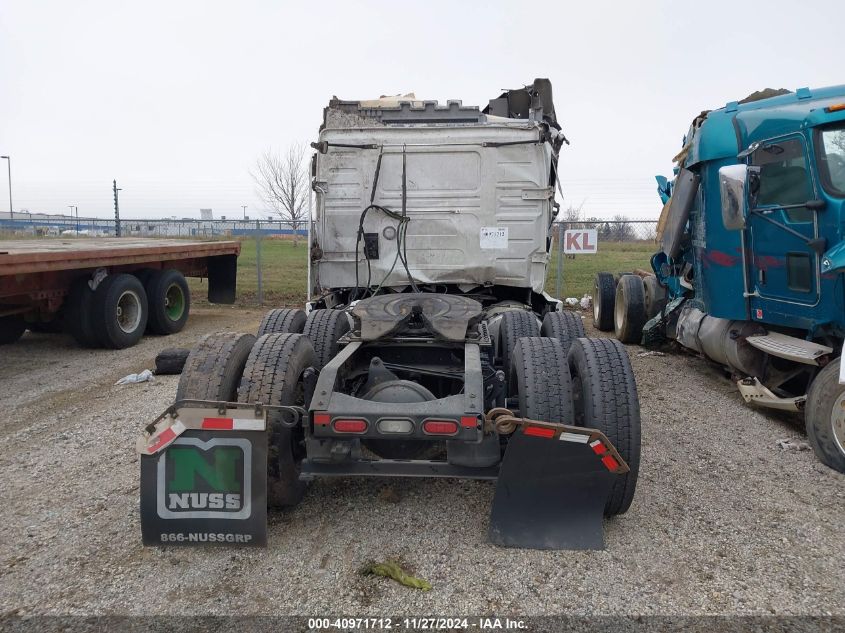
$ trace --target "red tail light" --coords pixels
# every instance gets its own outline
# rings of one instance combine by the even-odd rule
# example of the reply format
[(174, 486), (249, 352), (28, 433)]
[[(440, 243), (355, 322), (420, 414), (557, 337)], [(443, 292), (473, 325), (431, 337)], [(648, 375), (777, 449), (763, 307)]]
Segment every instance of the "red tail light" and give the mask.
[(330, 424), (330, 415), (325, 412), (315, 412), (313, 416), (313, 421), (315, 425), (326, 426)]
[(342, 433), (362, 433), (366, 431), (368, 425), (366, 421), (362, 419), (339, 419), (334, 421), (333, 426), (335, 432)]
[(458, 425), (455, 421), (449, 420), (425, 420), (422, 426), (424, 432), (433, 435), (453, 435), (457, 433), (458, 429)]

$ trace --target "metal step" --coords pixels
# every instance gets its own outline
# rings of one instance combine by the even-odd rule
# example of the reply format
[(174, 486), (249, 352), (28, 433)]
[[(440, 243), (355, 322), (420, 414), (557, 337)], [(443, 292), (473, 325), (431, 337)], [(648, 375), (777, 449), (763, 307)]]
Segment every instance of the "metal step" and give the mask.
[(794, 337), (775, 332), (771, 332), (764, 335), (756, 335), (747, 337), (748, 343), (760, 350), (772, 355), (805, 364), (818, 365), (818, 359), (833, 352), (832, 348)]
[(794, 412), (801, 411), (806, 400), (806, 395), (790, 398), (783, 398), (776, 395), (758, 381), (758, 379), (753, 377), (737, 381), (737, 384), (742, 396), (747, 403), (755, 404), (759, 406)]

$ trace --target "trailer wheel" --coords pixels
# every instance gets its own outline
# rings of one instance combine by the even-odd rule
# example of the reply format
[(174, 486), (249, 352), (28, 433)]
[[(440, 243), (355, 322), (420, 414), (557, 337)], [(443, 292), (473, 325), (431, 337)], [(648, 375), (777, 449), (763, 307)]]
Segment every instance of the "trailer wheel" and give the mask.
[[(317, 359), (309, 337), (301, 334), (284, 334), (270, 333), (259, 338), (250, 353), (238, 391), (238, 401), (246, 403), (261, 403), (271, 405), (297, 405), (307, 408), (309, 403), (305, 402), (303, 375), (307, 368), (315, 366)], [(273, 507), (291, 506), (298, 503), (304, 494), (305, 483), (299, 479), (302, 459), (305, 455), (303, 427), (289, 428), (281, 425), (283, 414), (276, 412), (268, 412), (269, 441), (268, 464), (268, 506)]]
[(667, 301), (667, 297), (666, 288), (660, 285), (655, 275), (649, 275), (643, 279), (644, 294), (646, 318), (650, 319), (657, 315), (666, 305)]
[(559, 340), (566, 353), (572, 341), (577, 338), (585, 336), (584, 326), (581, 317), (577, 313), (569, 311), (564, 311), (560, 312), (550, 312), (545, 315), (540, 330), (540, 336), (552, 338)]
[(518, 395), (521, 416), (536, 420), (572, 424), (574, 419), (573, 410), (572, 385), (566, 352), (559, 339), (543, 337), (523, 337), (518, 340), (513, 352), (512, 367), (509, 392), (513, 395)]
[(524, 310), (511, 310), (503, 313), (499, 329), (499, 352), (502, 359), (502, 366), (509, 384), (511, 376), (512, 360), (519, 338), (524, 337), (532, 337), (536, 338), (540, 336), (540, 329), (534, 313)]
[(636, 384), (628, 356), (623, 345), (618, 340), (608, 339), (580, 338), (572, 343), (568, 355), (568, 362), (573, 384), (574, 417), (576, 425), (600, 430), (608, 437), (631, 469), (627, 474), (617, 476), (605, 507), (605, 515), (610, 516), (626, 512), (632, 503), (638, 476), (640, 457), (640, 414)]
[(183, 367), (176, 393), (176, 400), (190, 399), (232, 402), (236, 400), (238, 387), (250, 352), (255, 342), (255, 337), (251, 334), (232, 332), (218, 332), (204, 337), (188, 356)]
[(616, 286), (616, 282), (613, 274), (606, 272), (600, 272), (596, 274), (594, 283), (593, 300), (593, 319), (594, 327), (601, 331), (609, 331), (613, 329)]
[(27, 328), (26, 322), (20, 315), (11, 315), (0, 317), (0, 345), (13, 343), (20, 339)]
[(642, 337), (642, 330), (646, 320), (646, 314), (644, 288), (642, 278), (636, 275), (624, 275), (620, 279), (616, 288), (615, 307), (613, 312), (614, 316), (615, 337), (624, 343), (631, 343), (640, 344)]
[(311, 312), (308, 316), (304, 326), (303, 332), (312, 342), (317, 360), (315, 367), (321, 370), (340, 350), (338, 339), (350, 329), (349, 321), (345, 311), (333, 309), (319, 309)]
[(190, 305), (190, 292), (186, 279), (180, 271), (173, 269), (154, 271), (148, 275), (144, 284), (149, 305), (148, 330), (161, 335), (167, 335), (179, 332), (183, 329), (189, 317)]
[(146, 293), (140, 281), (132, 275), (120, 273), (106, 277), (99, 285), (94, 293), (93, 300), (92, 323), (99, 342), (104, 348), (121, 349), (135, 345), (143, 335), (146, 328), (148, 316), (148, 305)]
[(841, 385), (838, 381), (841, 359), (836, 359), (822, 369), (810, 385), (805, 412), (806, 428), (810, 442), (818, 459), (827, 466), (841, 473), (845, 473), (845, 385)]
[(90, 289), (87, 278), (79, 278), (72, 283), (65, 305), (64, 327), (80, 346), (92, 348), (98, 346), (98, 341), (93, 322), (93, 302), (94, 292)]
[(267, 312), (263, 318), (259, 327), (258, 332), (258, 337), (271, 333), (302, 333), (306, 322), (306, 315), (304, 311), (300, 309), (272, 309)]

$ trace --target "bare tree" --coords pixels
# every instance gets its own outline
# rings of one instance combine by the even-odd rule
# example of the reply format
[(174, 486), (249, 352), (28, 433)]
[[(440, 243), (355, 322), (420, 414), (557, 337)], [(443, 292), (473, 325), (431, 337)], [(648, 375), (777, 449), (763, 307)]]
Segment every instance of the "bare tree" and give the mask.
[(268, 149), (256, 162), (255, 171), (250, 173), (256, 183), (256, 192), (264, 203), (290, 225), (293, 232), (294, 247), (298, 242), (298, 232), (307, 221), (307, 209), (309, 181), (306, 164), (306, 147), (299, 143), (295, 143), (283, 154), (277, 154)]
[(612, 237), (610, 238), (614, 241), (628, 241), (634, 239), (634, 232), (633, 227), (626, 216), (621, 214), (616, 214), (613, 219)]

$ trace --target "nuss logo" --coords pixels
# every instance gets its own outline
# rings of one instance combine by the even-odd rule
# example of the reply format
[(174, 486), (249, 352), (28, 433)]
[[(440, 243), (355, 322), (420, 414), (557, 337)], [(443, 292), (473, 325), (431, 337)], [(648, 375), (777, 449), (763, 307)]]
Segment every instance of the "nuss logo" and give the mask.
[(249, 518), (251, 513), (251, 443), (244, 439), (217, 438), (204, 442), (195, 438), (180, 437), (171, 444), (159, 458), (157, 466), (157, 512), (161, 519), (201, 519), (205, 518), (244, 519)]

